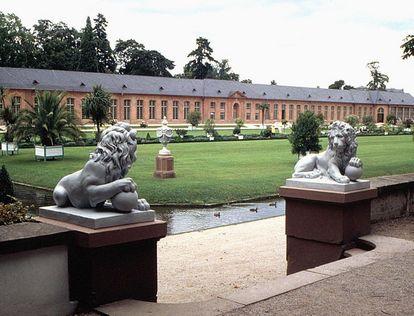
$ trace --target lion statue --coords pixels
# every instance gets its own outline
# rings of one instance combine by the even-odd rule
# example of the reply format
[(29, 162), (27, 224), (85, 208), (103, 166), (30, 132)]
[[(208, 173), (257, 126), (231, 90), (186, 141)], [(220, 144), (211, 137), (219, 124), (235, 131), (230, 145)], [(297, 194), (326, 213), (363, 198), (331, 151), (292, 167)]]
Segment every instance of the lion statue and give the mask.
[(127, 212), (133, 209), (144, 210), (151, 208), (145, 199), (138, 199), (137, 191), (137, 186), (131, 178), (125, 178), (129, 169), (137, 158), (135, 152), (137, 148), (136, 136), (127, 123), (118, 123), (103, 131), (100, 140), (94, 153), (86, 163), (83, 169), (75, 172), (64, 177), (58, 182), (53, 192), (53, 198), (57, 206), (61, 207), (70, 206), (81, 209), (88, 208), (102, 207), (107, 200), (111, 200), (112, 207), (121, 212)]
[(336, 121), (329, 126), (328, 141), (328, 147), (326, 151), (316, 154), (309, 154), (302, 158), (296, 163), (292, 177), (297, 178), (313, 178), (328, 177), (339, 183), (348, 183), (352, 180), (354, 181), (362, 176), (362, 163), (360, 159), (356, 157), (357, 145), (355, 130), (346, 122)]

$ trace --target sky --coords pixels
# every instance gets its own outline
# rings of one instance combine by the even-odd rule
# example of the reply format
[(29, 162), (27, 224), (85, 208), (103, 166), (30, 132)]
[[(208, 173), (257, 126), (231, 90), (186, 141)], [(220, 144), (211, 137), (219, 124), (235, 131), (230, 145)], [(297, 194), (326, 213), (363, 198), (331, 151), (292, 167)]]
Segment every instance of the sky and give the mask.
[(366, 85), (371, 80), (367, 62), (379, 61), (380, 71), (390, 77), (387, 87), (401, 89), (414, 95), (414, 56), (403, 61), (401, 45), (408, 34), (414, 35), (414, 1), (410, 0), (217, 0), (75, 0), (68, 1), (47, 0), (0, 0), (0, 10), (4, 13), (14, 13), (21, 19), (24, 26), (30, 28), (40, 19), (48, 19), (55, 23), (62, 21), (80, 31), (85, 25), (87, 16), (93, 18), (101, 12), (108, 21), (107, 34), (113, 48), (118, 39), (133, 39), (145, 45), (146, 49), (157, 50), (176, 64), (173, 74), (182, 73), (183, 67), (190, 59), (186, 56), (196, 47), (195, 40), (200, 36), (209, 39), (215, 60), (228, 59), (233, 71), (240, 74), (240, 79), (250, 79), (255, 83), (269, 84), (272, 79), (279, 85), (326, 88), (336, 80), (342, 79), (347, 84), (357, 87)]

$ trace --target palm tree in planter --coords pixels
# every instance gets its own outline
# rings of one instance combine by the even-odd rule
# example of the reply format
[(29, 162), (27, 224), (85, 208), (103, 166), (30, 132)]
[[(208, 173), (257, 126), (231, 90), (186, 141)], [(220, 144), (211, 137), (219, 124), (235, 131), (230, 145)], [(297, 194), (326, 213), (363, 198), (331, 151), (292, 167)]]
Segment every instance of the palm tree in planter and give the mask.
[(29, 109), (22, 111), (18, 120), (18, 124), (16, 134), (18, 138), (39, 137), (41, 146), (35, 146), (35, 153), (36, 159), (40, 158), (46, 161), (47, 158), (64, 157), (63, 144), (63, 136), (74, 140), (78, 139), (81, 134), (75, 118), (71, 113), (67, 111), (66, 106), (61, 102), (66, 94), (54, 91), (46, 91), (44, 92), (36, 92), (37, 104), (33, 105), (29, 103)]
[(96, 141), (99, 142), (101, 133), (100, 128), (104, 123), (108, 123), (112, 118), (110, 114), (111, 102), (111, 94), (107, 92), (103, 89), (101, 85), (93, 86), (93, 91), (86, 96), (83, 102), (86, 110), (87, 115), (90, 117), (97, 128), (96, 136)]
[(5, 101), (7, 93), (8, 95), (8, 90), (1, 86), (0, 87), (0, 101), (2, 106), (0, 108), (0, 118), (4, 123), (6, 127), (6, 131), (3, 138), (3, 142), (1, 143), (1, 147), (2, 153), (6, 151), (6, 155), (10, 153), (15, 154), (13, 153), (18, 152), (18, 144), (13, 142), (14, 138), (14, 133), (16, 128), (16, 124), (18, 115), (12, 111), (15, 100), (12, 96), (11, 101), (11, 106), (6, 106)]

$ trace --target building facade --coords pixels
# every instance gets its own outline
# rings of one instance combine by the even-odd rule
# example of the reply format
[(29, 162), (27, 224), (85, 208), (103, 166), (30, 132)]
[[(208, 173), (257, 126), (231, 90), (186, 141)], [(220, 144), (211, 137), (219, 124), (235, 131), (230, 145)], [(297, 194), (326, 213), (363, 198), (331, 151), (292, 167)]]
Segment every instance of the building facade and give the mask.
[[(233, 124), (236, 118), (241, 118), (248, 124), (260, 124), (262, 121), (260, 105), (266, 103), (270, 108), (264, 112), (264, 122), (269, 125), (277, 121), (294, 122), (300, 113), (308, 110), (324, 116), (326, 122), (345, 119), (348, 115), (356, 115), (361, 119), (365, 116), (372, 116), (375, 122), (384, 123), (388, 114), (393, 114), (401, 120), (414, 119), (414, 97), (400, 90), (384, 91), (375, 91), (355, 89), (351, 90), (341, 90), (241, 83), (240, 82), (209, 79), (183, 79), (66, 71), (0, 67), (0, 85), (8, 89), (8, 95), (5, 99), (6, 104), (11, 104), (10, 98), (13, 98), (13, 111), (17, 113), (31, 104), (35, 104), (35, 92), (45, 90), (62, 91), (66, 93), (64, 100), (68, 110), (78, 117), (82, 124), (90, 123), (82, 105), (83, 98), (91, 91), (93, 86), (100, 85), (112, 94), (111, 114), (115, 120), (139, 124), (143, 122), (150, 124), (158, 124), (165, 115), (170, 124), (185, 124), (188, 112), (197, 111), (201, 113), (203, 122), (210, 117), (218, 124)], [(0, 101), (0, 109), (4, 106)]]

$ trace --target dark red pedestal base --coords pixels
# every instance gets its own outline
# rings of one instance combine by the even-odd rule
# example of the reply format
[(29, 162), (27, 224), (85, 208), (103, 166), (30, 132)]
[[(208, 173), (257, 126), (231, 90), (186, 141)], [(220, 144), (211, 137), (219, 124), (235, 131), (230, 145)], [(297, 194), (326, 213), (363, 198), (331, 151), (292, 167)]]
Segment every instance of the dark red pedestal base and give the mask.
[(337, 192), (297, 188), (282, 186), (279, 194), (286, 199), (286, 224), (287, 246), (288, 274), (315, 267), (342, 258), (344, 250), (359, 237), (370, 233), (370, 202), (377, 194), (376, 189), (366, 189), (348, 192)]
[(166, 222), (160, 221), (119, 226), (95, 230), (71, 224), (43, 218), (37, 218), (41, 221), (70, 229), (73, 235), (73, 241), (69, 248), (69, 270), (70, 298), (79, 302), (79, 306), (90, 308), (116, 301), (126, 299), (135, 299), (156, 302), (157, 298), (157, 241), (161, 238), (166, 236), (167, 229)]
[(174, 157), (170, 155), (158, 155), (156, 158), (156, 169), (154, 173), (154, 177), (163, 178), (161, 179), (170, 178), (175, 178), (174, 163)]

